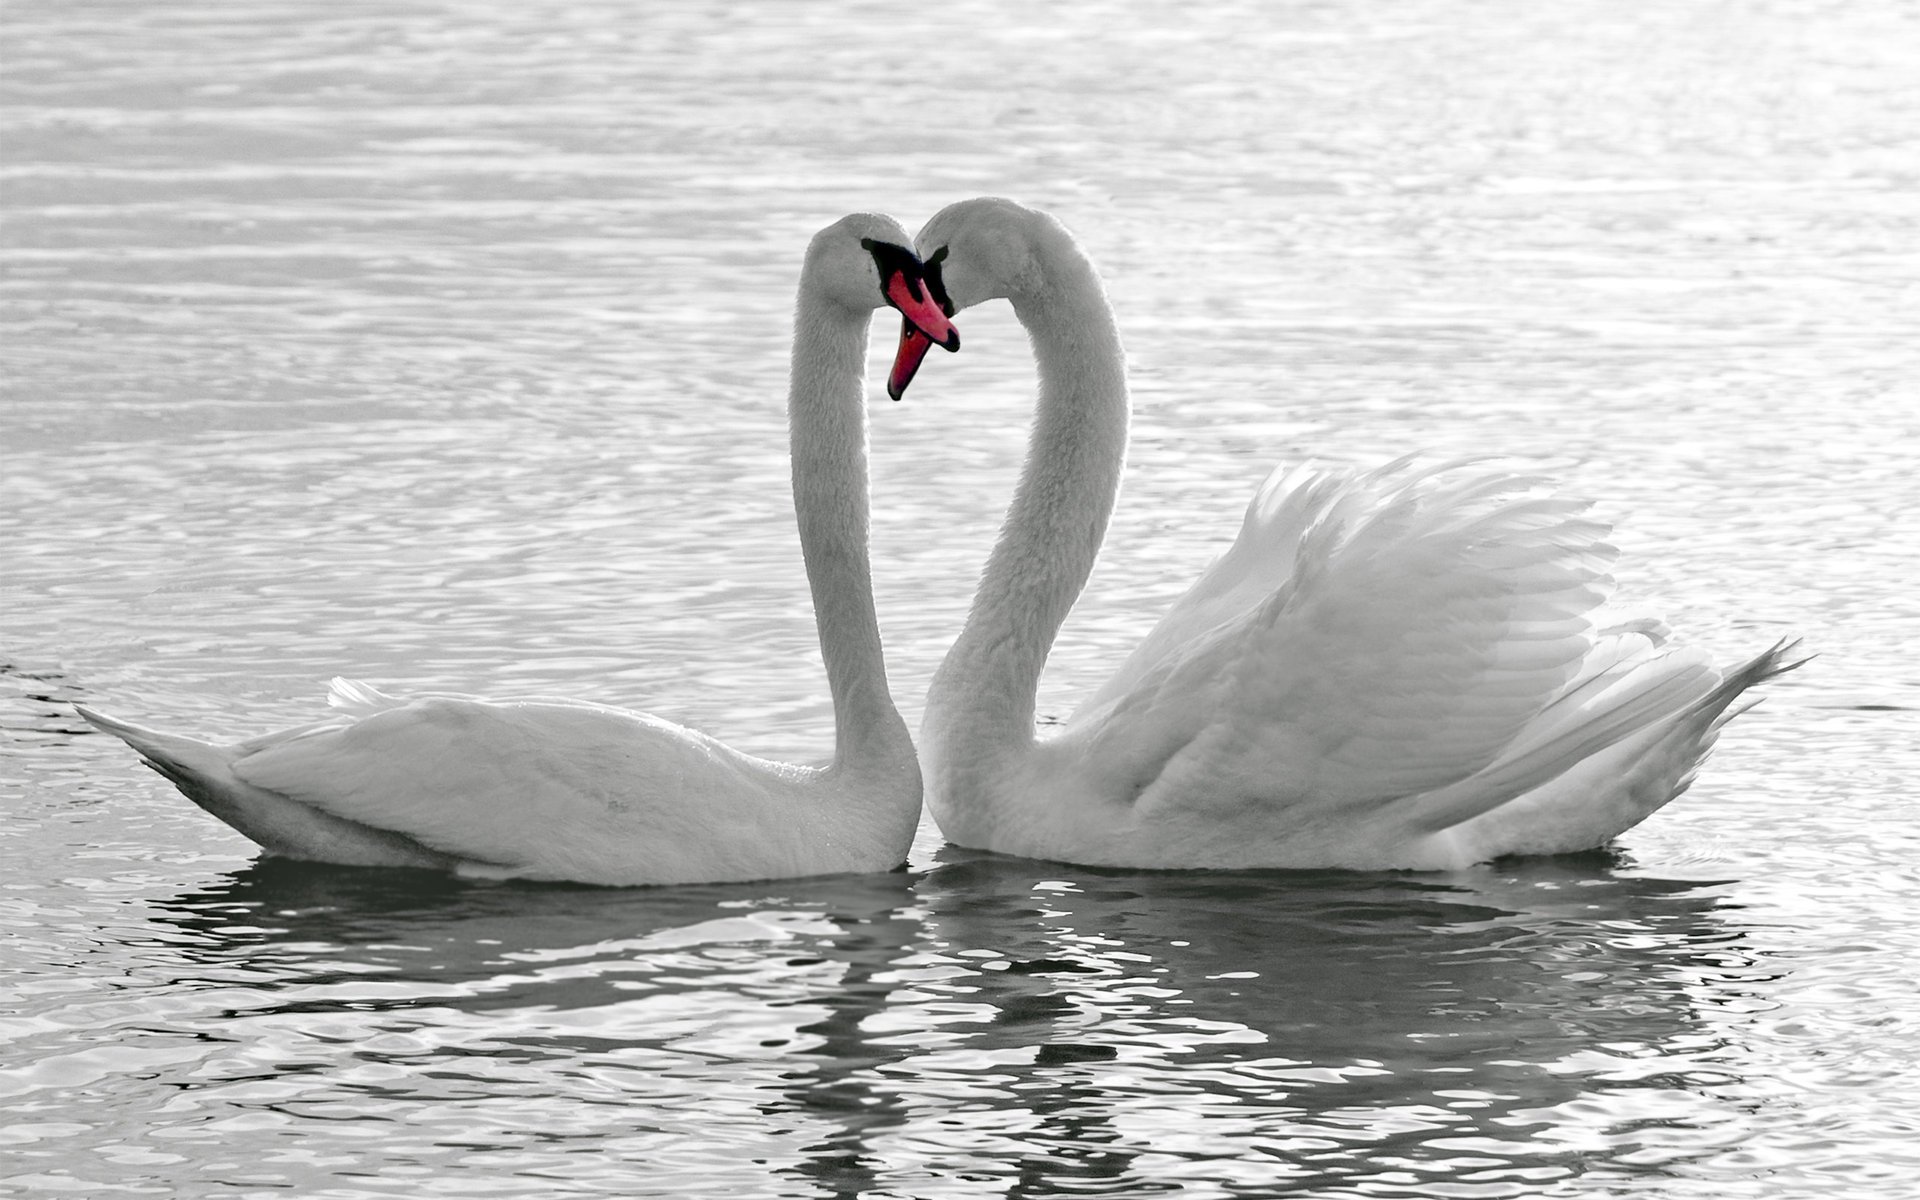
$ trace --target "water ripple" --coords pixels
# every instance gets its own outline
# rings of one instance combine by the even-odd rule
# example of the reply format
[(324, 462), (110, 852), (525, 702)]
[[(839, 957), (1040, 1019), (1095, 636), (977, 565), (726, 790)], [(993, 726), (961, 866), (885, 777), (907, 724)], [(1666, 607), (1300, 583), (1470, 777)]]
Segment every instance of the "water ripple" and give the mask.
[[(448, 0), (55, 5), (9, 6), (0, 336), (0, 797), (10, 832), (0, 877), (0, 1096), (9, 1194), (828, 1196), (1904, 1197), (1913, 1173), (1915, 829), (1899, 814), (1920, 778), (1913, 537), (1914, 155), (1920, 110), (1910, 12), (1784, 0), (1744, 8), (1575, 5), (1492, 14), (1449, 0), (1346, 6), (1224, 4), (1170, 18), (1132, 0), (1050, 9), (960, 0), (929, 12), (856, 0), (742, 15), (724, 4), (503, 6)], [(769, 755), (821, 754), (832, 726), (786, 494), (785, 337), (804, 239), (839, 212), (880, 207), (912, 224), (952, 198), (991, 190), (1056, 208), (1101, 260), (1126, 333), (1137, 409), (1130, 475), (1101, 566), (1048, 668), (1042, 713), (1064, 714), (1232, 533), (1249, 489), (1277, 462), (1495, 453), (1548, 463), (1620, 526), (1622, 589), (1727, 657), (1799, 633), (1822, 656), (1732, 726), (1696, 788), (1607, 855), (1433, 877), (1103, 872), (943, 850), (929, 825), (900, 875), (657, 893), (504, 886), (264, 863), (74, 718), (88, 698), (209, 735), (238, 736), (309, 718), (335, 672), (403, 689), (570, 695), (649, 707)], [(968, 351), (929, 370), (906, 405), (873, 405), (875, 565), (892, 673), (909, 718), (960, 618), (1020, 459), (1033, 382), (1025, 339), (1005, 311), (967, 313)]]

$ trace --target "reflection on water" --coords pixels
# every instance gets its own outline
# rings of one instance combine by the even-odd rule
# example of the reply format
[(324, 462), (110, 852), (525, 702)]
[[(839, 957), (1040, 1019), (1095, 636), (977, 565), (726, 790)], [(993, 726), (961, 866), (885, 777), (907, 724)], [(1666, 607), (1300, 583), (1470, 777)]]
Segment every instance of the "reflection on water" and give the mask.
[[(875, 1197), (1620, 1195), (1903, 1200), (1913, 1190), (1920, 834), (1906, 801), (1920, 786), (1920, 633), (1913, 181), (1920, 102), (1912, 6), (1823, 3), (1474, 5), (1460, 0), (1031, 4), (995, 0), (787, 5), (220, 0), (11, 1), (0, 14), (0, 921), (0, 1190), (10, 1195)], [(657, 893), (498, 886), (268, 864), (73, 717), (74, 700), (220, 737), (310, 720), (335, 672), (393, 688), (575, 696), (648, 708), (779, 759), (822, 755), (832, 727), (789, 507), (783, 390), (792, 289), (807, 236), (844, 211), (878, 207), (914, 224), (956, 197), (1008, 193), (1060, 212), (1107, 272), (1136, 384), (1130, 474), (1093, 587), (1066, 627), (1041, 693), (1042, 713), (1066, 713), (1231, 534), (1251, 487), (1275, 463), (1494, 453), (1549, 464), (1620, 527), (1622, 590), (1727, 659), (1797, 634), (1820, 656), (1732, 726), (1692, 792), (1626, 837), (1624, 856), (1435, 877), (1106, 873), (953, 852), (926, 827), (907, 874)], [(963, 613), (1020, 457), (1033, 371), (1009, 313), (966, 313), (967, 349), (872, 416), (876, 585), (892, 675), (909, 721)]]
[[(475, 1195), (474, 1174), (591, 1181), (646, 1162), (655, 1194), (805, 1195), (807, 1180), (834, 1194), (917, 1195), (955, 1175), (1013, 1188), (1007, 1195), (1138, 1193), (1207, 1178), (1245, 1194), (1431, 1195), (1439, 1184), (1472, 1185), (1474, 1195), (1527, 1195), (1552, 1182), (1713, 1171), (1752, 1131), (1733, 1020), (1780, 969), (1757, 955), (1711, 885), (1624, 874), (1597, 858), (1432, 878), (1279, 873), (1180, 874), (1092, 871), (949, 851), (925, 874), (641, 892), (462, 884), (432, 876), (262, 863), (175, 898), (151, 897), (149, 921), (120, 946), (142, 964), (138, 979), (101, 995), (48, 997), (16, 1018), (38, 1067), (12, 1087), (55, 1109), (89, 1098), (123, 1133), (122, 1153), (71, 1171), (102, 1189), (144, 1178), (289, 1187), (376, 1137), (385, 1161), (432, 1164), (432, 1194)], [(101, 1133), (83, 1125), (48, 1131), (31, 1153), (47, 1164)], [(242, 1165), (219, 1148), (237, 1134), (253, 1149)]]

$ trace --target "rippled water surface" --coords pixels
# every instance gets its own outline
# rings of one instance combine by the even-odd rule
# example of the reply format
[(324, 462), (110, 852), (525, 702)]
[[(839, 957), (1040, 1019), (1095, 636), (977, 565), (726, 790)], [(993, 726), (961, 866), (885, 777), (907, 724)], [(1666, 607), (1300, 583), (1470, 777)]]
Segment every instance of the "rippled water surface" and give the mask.
[[(14, 3), (0, 13), (0, 249), (0, 906), (0, 1191), (19, 1196), (1464, 1196), (1907, 1197), (1916, 1144), (1920, 642), (1920, 12), (1913, 5), (1389, 2), (1372, 4), (902, 4)], [(931, 825), (895, 875), (657, 891), (490, 885), (267, 862), (73, 717), (71, 700), (224, 738), (307, 720), (333, 673), (404, 689), (565, 694), (649, 708), (776, 757), (824, 754), (831, 722), (789, 510), (783, 405), (789, 306), (806, 237), (844, 211), (877, 207), (915, 225), (953, 198), (1010, 193), (1058, 212), (1104, 267), (1137, 385), (1132, 467), (1106, 555), (1049, 668), (1042, 710), (1066, 712), (1233, 530), (1248, 491), (1274, 463), (1489, 453), (1549, 464), (1620, 526), (1622, 591), (1727, 658), (1797, 633), (1819, 657), (1733, 725), (1694, 790), (1600, 855), (1436, 876), (1099, 872), (944, 849)], [(1010, 314), (983, 308), (903, 405), (873, 405), (876, 579), (894, 679), (910, 721), (961, 614), (1019, 460), (1033, 373)]]

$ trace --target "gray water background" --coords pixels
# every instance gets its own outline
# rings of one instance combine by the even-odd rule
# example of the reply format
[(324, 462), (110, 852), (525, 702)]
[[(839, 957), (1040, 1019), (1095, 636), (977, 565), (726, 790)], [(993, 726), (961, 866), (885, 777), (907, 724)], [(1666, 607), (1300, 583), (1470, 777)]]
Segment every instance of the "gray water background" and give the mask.
[[(1830, 3), (952, 4), (13, 3), (0, 21), (0, 1151), (0, 1193), (23, 1196), (1466, 1196), (1907, 1197), (1914, 1175), (1920, 646), (1920, 8)], [(1622, 592), (1727, 659), (1794, 635), (1820, 656), (1732, 726), (1695, 789), (1603, 855), (1433, 875), (1101, 872), (944, 849), (929, 824), (899, 875), (659, 892), (499, 886), (268, 863), (71, 715), (74, 699), (205, 736), (237, 737), (310, 719), (334, 673), (392, 688), (560, 694), (649, 708), (771, 756), (821, 756), (832, 728), (787, 496), (783, 398), (792, 291), (806, 237), (844, 211), (881, 208), (914, 227), (947, 201), (1007, 193), (1056, 211), (1100, 262), (1122, 321), (1137, 389), (1131, 468), (1103, 561), (1047, 672), (1042, 713), (1064, 715), (1230, 536), (1249, 492), (1273, 464), (1495, 453), (1550, 467), (1619, 526)], [(876, 582), (895, 686), (910, 721), (962, 614), (1022, 451), (1033, 370), (1010, 313), (969, 312), (964, 353), (932, 362), (906, 404), (873, 404)]]

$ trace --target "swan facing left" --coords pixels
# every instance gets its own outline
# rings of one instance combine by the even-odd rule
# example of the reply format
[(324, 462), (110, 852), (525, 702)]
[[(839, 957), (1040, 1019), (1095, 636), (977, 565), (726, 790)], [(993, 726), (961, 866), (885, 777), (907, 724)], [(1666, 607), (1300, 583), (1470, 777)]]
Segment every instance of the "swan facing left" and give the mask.
[(328, 696), (336, 717), (226, 746), (140, 727), (81, 706), (89, 723), (122, 739), (196, 803), (276, 856), (340, 864), (439, 869), (472, 876), (629, 885), (734, 881), (889, 870), (903, 863), (920, 814), (922, 787), (913, 744), (888, 687), (869, 571), (865, 360), (873, 311), (890, 305), (952, 350), (959, 345), (898, 222), (876, 214), (853, 214), (821, 230), (808, 247), (798, 289), (789, 400), (794, 503), (837, 724), (833, 760), (821, 767), (799, 766), (754, 758), (701, 733), (644, 713), (584, 702), (429, 696), (407, 701), (337, 678)]
[[(1097, 559), (1124, 469), (1129, 413), (1126, 365), (1113, 310), (1092, 261), (1058, 220), (1010, 201), (985, 196), (944, 208), (917, 235), (931, 289), (948, 313), (1004, 298), (1028, 332), (1041, 380), (1026, 463), (961, 633), (930, 687), (920, 738), (929, 809), (952, 842), (1021, 856), (1118, 867), (1452, 869), (1506, 855), (1564, 853), (1602, 846), (1682, 792), (1748, 689), (1794, 666), (1783, 643), (1723, 673), (1702, 652), (1671, 641), (1659, 620), (1606, 617), (1614, 550), (1582, 501), (1553, 494), (1543, 480), (1457, 464), (1419, 470), (1404, 461), (1366, 472), (1277, 470), (1251, 501), (1236, 539), (1110, 678), (1046, 741), (1035, 738), (1036, 689), (1051, 646)], [(896, 398), (931, 343), (951, 341), (947, 324), (915, 332), (908, 319), (890, 381)]]

